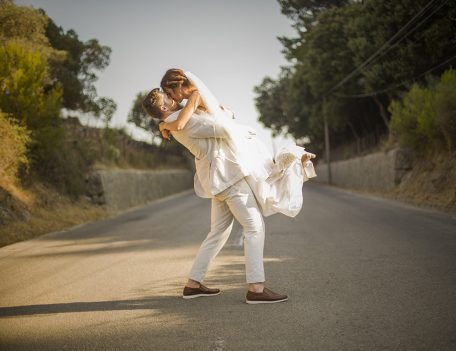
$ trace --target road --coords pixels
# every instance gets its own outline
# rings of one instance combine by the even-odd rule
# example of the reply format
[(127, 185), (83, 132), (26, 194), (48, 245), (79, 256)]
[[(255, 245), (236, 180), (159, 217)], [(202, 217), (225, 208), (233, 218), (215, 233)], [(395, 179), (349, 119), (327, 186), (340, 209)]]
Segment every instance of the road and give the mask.
[(188, 192), (122, 214), (115, 218), (92, 223), (0, 249), (0, 350), (285, 350), (456, 350), (456, 219), (447, 215), (309, 182), (304, 185), (304, 208), (294, 220), (278, 214), (266, 219), (265, 265), (267, 284), (270, 288), (289, 295), (288, 302), (265, 305), (247, 305), (243, 250), (239, 225), (235, 227), (228, 243), (214, 261), (205, 280), (205, 285), (222, 288), (222, 294), (215, 297), (186, 300), (179, 297), (195, 254), (208, 229), (211, 203)]

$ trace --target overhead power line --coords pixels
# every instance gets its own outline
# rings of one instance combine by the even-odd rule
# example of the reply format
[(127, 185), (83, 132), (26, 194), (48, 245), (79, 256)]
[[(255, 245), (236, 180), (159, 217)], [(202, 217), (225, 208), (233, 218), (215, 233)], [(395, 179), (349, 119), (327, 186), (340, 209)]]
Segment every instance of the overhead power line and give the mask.
[(428, 15), (422, 20), (407, 32), (399, 39), (376, 57), (373, 61), (369, 62), (364, 68), (368, 67), (369, 66), (375, 61), (382, 57), (388, 52), (399, 44), (412, 33), (415, 31), (423, 24), (432, 16), (434, 15), (434, 13), (441, 9), (448, 1), (449, 0), (445, 0)]
[(431, 68), (417, 76), (404, 80), (403, 81), (399, 83), (386, 88), (370, 92), (362, 93), (361, 94), (349, 95), (337, 93), (334, 93), (334, 95), (345, 98), (360, 98), (373, 96), (397, 89), (398, 87), (402, 86), (408, 82), (418, 79), (435, 70), (456, 59), (456, 55), (455, 55), (450, 58), (446, 60)]
[(412, 24), (429, 8), (438, 0), (432, 0), (426, 5), (416, 14), (386, 42), (376, 51), (360, 65), (351, 72), (344, 78), (338, 83), (329, 90), (325, 95), (328, 95), (351, 79), (363, 68), (373, 60), (393, 42), (400, 36), (401, 36), (403, 32), (407, 30), (411, 24)]

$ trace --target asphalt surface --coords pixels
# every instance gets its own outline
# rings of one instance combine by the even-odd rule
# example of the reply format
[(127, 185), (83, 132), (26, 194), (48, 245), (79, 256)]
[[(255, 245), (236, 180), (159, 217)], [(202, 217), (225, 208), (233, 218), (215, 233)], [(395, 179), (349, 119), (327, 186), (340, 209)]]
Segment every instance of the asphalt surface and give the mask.
[(189, 192), (124, 213), (113, 219), (96, 222), (0, 249), (0, 350), (325, 350), (456, 350), (456, 219), (447, 215), (307, 182), (304, 186), (304, 207), (294, 220), (278, 214), (266, 219), (265, 268), (268, 288), (290, 295), (287, 302), (265, 305), (249, 305), (245, 303), (246, 288), (240, 226), (235, 227), (228, 243), (214, 261), (205, 280), (205, 285), (222, 288), (222, 294), (215, 297), (184, 300), (180, 295), (195, 254), (209, 227), (210, 201), (201, 199)]

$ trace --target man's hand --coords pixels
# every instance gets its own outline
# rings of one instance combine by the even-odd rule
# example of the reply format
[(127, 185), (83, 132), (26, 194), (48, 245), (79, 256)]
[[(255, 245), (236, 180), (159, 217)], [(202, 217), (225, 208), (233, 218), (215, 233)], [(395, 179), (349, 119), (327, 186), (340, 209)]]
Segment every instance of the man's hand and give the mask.
[(161, 133), (161, 134), (164, 139), (171, 140), (171, 132), (168, 130), (164, 129)]
[(161, 134), (164, 139), (171, 140), (170, 136), (171, 134), (169, 130), (167, 129), (166, 128), (166, 122), (163, 122), (159, 124), (159, 129)]

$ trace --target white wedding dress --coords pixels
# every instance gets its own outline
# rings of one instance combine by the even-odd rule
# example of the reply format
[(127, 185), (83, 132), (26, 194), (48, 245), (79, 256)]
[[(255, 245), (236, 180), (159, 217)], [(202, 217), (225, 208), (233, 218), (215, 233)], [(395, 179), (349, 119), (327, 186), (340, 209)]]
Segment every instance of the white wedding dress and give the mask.
[(302, 155), (306, 152), (304, 148), (292, 143), (284, 144), (273, 156), (251, 127), (234, 122), (228, 112), (221, 109), (218, 101), (202, 81), (192, 73), (187, 71), (185, 75), (197, 88), (209, 114), (223, 123), (229, 135), (229, 144), (235, 151), (239, 162), (248, 175), (245, 179), (251, 188), (262, 212), (263, 216), (269, 216), (273, 214), (280, 213), (290, 217), (295, 217), (301, 210), (303, 201), (302, 190), (303, 183), (309, 179), (316, 176), (313, 165), (309, 159), (303, 167), (301, 160)]

